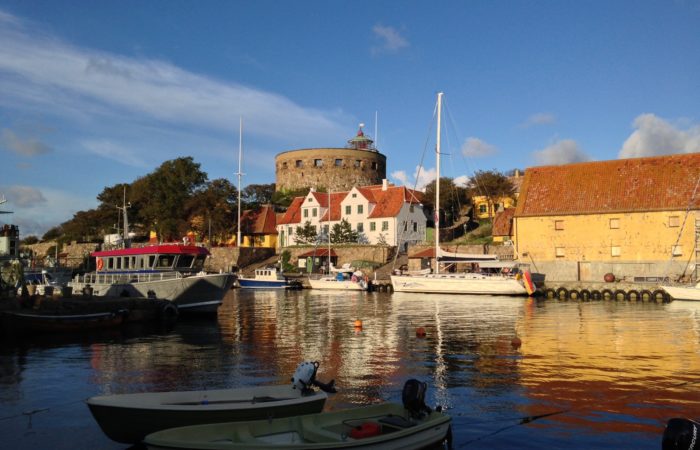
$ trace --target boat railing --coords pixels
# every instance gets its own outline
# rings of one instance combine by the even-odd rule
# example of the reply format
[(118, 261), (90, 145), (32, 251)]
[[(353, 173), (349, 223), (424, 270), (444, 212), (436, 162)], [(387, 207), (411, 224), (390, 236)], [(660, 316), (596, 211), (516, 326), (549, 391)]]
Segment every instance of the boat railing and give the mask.
[(73, 280), (78, 283), (89, 284), (121, 284), (143, 282), (164, 281), (184, 278), (182, 274), (176, 271), (171, 271), (167, 272), (139, 273), (121, 273), (117, 274), (107, 273), (90, 273), (82, 276), (78, 275)]

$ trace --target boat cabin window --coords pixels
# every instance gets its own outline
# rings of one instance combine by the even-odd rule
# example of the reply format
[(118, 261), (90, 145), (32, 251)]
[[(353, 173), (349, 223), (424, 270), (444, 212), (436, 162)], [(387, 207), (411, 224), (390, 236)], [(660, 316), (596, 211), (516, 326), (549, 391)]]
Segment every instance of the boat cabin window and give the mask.
[(106, 265), (108, 269), (113, 269), (114, 267), (114, 262), (113, 258), (102, 258), (105, 259), (107, 263)]
[(156, 268), (170, 268), (173, 266), (174, 258), (172, 255), (158, 255), (157, 264), (156, 263)]
[(149, 268), (153, 268), (155, 263), (155, 255), (149, 255), (148, 258), (148, 266)]
[(121, 269), (122, 267), (122, 258), (115, 258), (116, 265), (116, 269)]
[(193, 262), (196, 256), (192, 255), (180, 255), (177, 262), (177, 267), (180, 268), (191, 268)]
[(129, 257), (125, 257), (124, 260), (124, 268), (126, 269), (130, 268), (131, 258)]
[(193, 269), (200, 270), (202, 270), (204, 266), (205, 258), (206, 260), (206, 255), (198, 255), (195, 259), (193, 266)]

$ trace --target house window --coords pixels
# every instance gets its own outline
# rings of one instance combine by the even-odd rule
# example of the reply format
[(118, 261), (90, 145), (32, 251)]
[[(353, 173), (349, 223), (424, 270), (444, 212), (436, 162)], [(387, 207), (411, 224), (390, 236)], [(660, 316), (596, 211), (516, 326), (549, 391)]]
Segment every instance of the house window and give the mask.
[(479, 207), (479, 213), (482, 214), (486, 214), (487, 212), (487, 205), (485, 204), (480, 204)]
[(409, 211), (410, 213), (414, 213), (415, 208), (413, 204), (412, 203), (409, 207)]
[(351, 213), (351, 206), (349, 205), (348, 204), (345, 208), (345, 213), (346, 215), (350, 215)]
[(343, 160), (341, 159), (335, 159), (335, 166), (341, 167), (343, 164)]
[(351, 196), (353, 198), (357, 198), (357, 193), (352, 193)]
[(358, 233), (362, 233), (364, 230), (364, 224), (362, 223), (358, 223), (357, 226), (357, 231)]
[(324, 225), (323, 228), (323, 233), (327, 235), (329, 231), (329, 225)]
[(376, 222), (371, 222), (369, 223), (370, 231), (376, 231)]
[(670, 216), (669, 219), (669, 227), (679, 227), (680, 225), (680, 217), (678, 216)]
[(354, 163), (354, 167), (361, 167), (361, 160), (355, 160)]
[(308, 217), (308, 209), (304, 209), (303, 212), (303, 217), (306, 218)]
[(382, 231), (387, 231), (389, 228), (388, 224), (389, 225), (388, 221), (382, 221)]
[(611, 246), (611, 256), (614, 257), (619, 257), (621, 254), (621, 247), (619, 246)]
[(563, 257), (565, 256), (565, 252), (564, 247), (555, 247), (555, 256), (558, 257)]
[(302, 168), (303, 166), (303, 161), (301, 160), (296, 160), (295, 163), (295, 167), (298, 168)]
[(321, 159), (314, 159), (314, 166), (317, 167), (322, 167), (323, 165), (323, 160)]
[(680, 245), (676, 245), (672, 246), (672, 256), (682, 256), (682, 246)]
[(418, 226), (417, 222), (413, 222), (413, 232), (417, 232), (417, 224)]
[(404, 222), (404, 232), (408, 230), (408, 223), (406, 222)]
[(363, 214), (363, 205), (357, 205), (357, 213), (359, 214)]
[(312, 196), (311, 198), (310, 196), (307, 200), (307, 202), (312, 202), (313, 200)]
[(564, 221), (562, 220), (555, 220), (555, 230), (564, 230)]
[(612, 229), (620, 229), (619, 218), (611, 218), (609, 222), (609, 228)]
[(317, 217), (317, 208), (313, 208), (312, 211), (312, 217)]

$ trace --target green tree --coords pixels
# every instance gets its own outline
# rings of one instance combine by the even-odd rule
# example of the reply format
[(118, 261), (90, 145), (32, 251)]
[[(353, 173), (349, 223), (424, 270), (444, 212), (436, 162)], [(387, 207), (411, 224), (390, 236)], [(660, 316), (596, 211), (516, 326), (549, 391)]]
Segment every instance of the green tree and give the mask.
[(247, 186), (242, 190), (241, 195), (242, 203), (244, 203), (246, 209), (257, 209), (262, 205), (271, 203), (275, 192), (275, 183), (270, 184), (252, 184)]
[(272, 194), (271, 202), (274, 206), (276, 210), (285, 210), (291, 203), (295, 197), (300, 197), (305, 196), (310, 191), (306, 187), (301, 189), (291, 190), (277, 191)]
[(133, 202), (137, 204), (140, 214), (145, 226), (156, 231), (161, 238), (169, 240), (183, 235), (189, 227), (187, 219), (183, 213), (185, 206), (190, 198), (203, 187), (207, 180), (207, 175), (200, 170), (200, 164), (194, 162), (192, 157), (182, 157), (164, 163), (152, 173), (138, 180), (132, 185), (133, 191)]
[(310, 221), (306, 221), (303, 227), (297, 226), (295, 230), (296, 238), (297, 243), (308, 244), (314, 243), (317, 238), (317, 231), (315, 226), (311, 225)]
[[(453, 179), (448, 177), (441, 177), (440, 182), (440, 205), (439, 209), (441, 213), (440, 219), (442, 225), (448, 225), (455, 221), (459, 216), (462, 206), (466, 206), (469, 202), (468, 197), (468, 189), (455, 185)], [(423, 203), (425, 209), (431, 219), (434, 218), (436, 181), (434, 180), (426, 185)]]
[[(225, 242), (235, 231), (237, 215), (237, 189), (227, 179), (215, 179), (208, 183), (200, 190), (195, 192), (186, 203), (184, 210), (190, 229), (209, 237), (210, 242)], [(211, 236), (208, 235), (211, 228)]]
[(485, 196), (488, 204), (489, 219), (493, 219), (492, 215), (493, 205), (500, 199), (504, 197), (512, 197), (515, 191), (515, 187), (507, 176), (494, 169), (489, 171), (477, 171), (469, 181), (468, 186), (470, 197), (481, 196)]
[(334, 224), (331, 230), (331, 243), (354, 243), (358, 241), (359, 237), (359, 233), (351, 228), (350, 223), (346, 219), (342, 219), (340, 223)]

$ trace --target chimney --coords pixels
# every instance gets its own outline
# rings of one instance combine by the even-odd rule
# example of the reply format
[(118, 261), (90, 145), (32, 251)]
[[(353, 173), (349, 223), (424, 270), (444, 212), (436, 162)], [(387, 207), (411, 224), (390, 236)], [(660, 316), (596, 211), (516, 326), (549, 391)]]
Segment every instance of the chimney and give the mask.
[(386, 191), (388, 188), (388, 181), (387, 179), (383, 179), (382, 182), (382, 191)]

